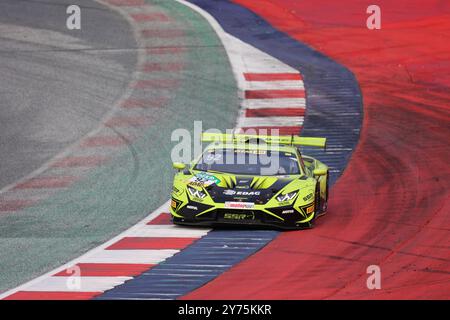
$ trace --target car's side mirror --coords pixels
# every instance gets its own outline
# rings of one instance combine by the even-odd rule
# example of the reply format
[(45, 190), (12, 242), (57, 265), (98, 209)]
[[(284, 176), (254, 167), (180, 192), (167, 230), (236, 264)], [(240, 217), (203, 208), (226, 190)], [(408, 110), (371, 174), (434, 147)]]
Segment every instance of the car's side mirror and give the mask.
[(179, 171), (184, 170), (186, 167), (187, 166), (183, 163), (178, 162), (174, 162), (173, 164), (173, 168), (178, 170)]
[(315, 177), (316, 176), (323, 176), (327, 174), (327, 169), (321, 168), (323, 169), (314, 169), (313, 173)]

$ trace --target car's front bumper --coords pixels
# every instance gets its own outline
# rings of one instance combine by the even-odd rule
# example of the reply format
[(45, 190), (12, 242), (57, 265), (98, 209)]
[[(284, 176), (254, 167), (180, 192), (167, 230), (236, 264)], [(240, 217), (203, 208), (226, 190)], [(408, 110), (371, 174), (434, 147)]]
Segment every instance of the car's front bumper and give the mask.
[(286, 219), (282, 220), (276, 217), (259, 210), (242, 210), (220, 209), (214, 209), (203, 215), (197, 216), (192, 215), (188, 216), (178, 217), (172, 214), (173, 220), (174, 223), (179, 225), (202, 226), (209, 226), (213, 227), (222, 226), (234, 226), (257, 227), (267, 227), (281, 229), (289, 229), (293, 230), (298, 229), (306, 229), (312, 227), (312, 221), (299, 223), (297, 219)]

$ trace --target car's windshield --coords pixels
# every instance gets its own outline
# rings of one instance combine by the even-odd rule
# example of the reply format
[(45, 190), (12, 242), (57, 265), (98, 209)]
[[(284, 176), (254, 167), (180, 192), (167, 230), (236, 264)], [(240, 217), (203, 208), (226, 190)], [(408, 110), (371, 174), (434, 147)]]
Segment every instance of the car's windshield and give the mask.
[(265, 150), (231, 149), (213, 149), (205, 151), (200, 159), (195, 166), (193, 170), (206, 171), (213, 171), (236, 174), (273, 176), (276, 175), (296, 175), (301, 173), (299, 167), (298, 161), (294, 153), (288, 152)]

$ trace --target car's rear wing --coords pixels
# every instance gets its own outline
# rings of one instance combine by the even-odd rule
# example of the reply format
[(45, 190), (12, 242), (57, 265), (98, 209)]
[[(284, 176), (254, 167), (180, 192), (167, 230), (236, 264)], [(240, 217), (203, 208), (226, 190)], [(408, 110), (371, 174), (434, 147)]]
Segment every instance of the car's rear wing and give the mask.
[(203, 132), (201, 138), (201, 142), (214, 142), (237, 143), (244, 143), (248, 142), (252, 140), (258, 141), (258, 140), (268, 144), (292, 145), (305, 146), (317, 147), (326, 148), (326, 138), (316, 137), (302, 137), (298, 136), (268, 135), (235, 134), (229, 134), (213, 133)]

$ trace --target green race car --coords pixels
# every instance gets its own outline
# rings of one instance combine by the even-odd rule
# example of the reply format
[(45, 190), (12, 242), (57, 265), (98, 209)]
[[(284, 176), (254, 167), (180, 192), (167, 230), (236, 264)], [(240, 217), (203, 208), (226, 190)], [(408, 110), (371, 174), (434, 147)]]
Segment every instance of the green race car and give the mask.
[(326, 139), (288, 136), (269, 136), (234, 134), (222, 134), (202, 133), (202, 142), (213, 142), (207, 146), (202, 155), (188, 166), (181, 163), (172, 164), (178, 171), (174, 178), (170, 210), (174, 224), (187, 225), (258, 225), (289, 229), (299, 229), (312, 227), (315, 219), (326, 212), (328, 195), (328, 167), (316, 159), (300, 154), (299, 145), (325, 147)]

